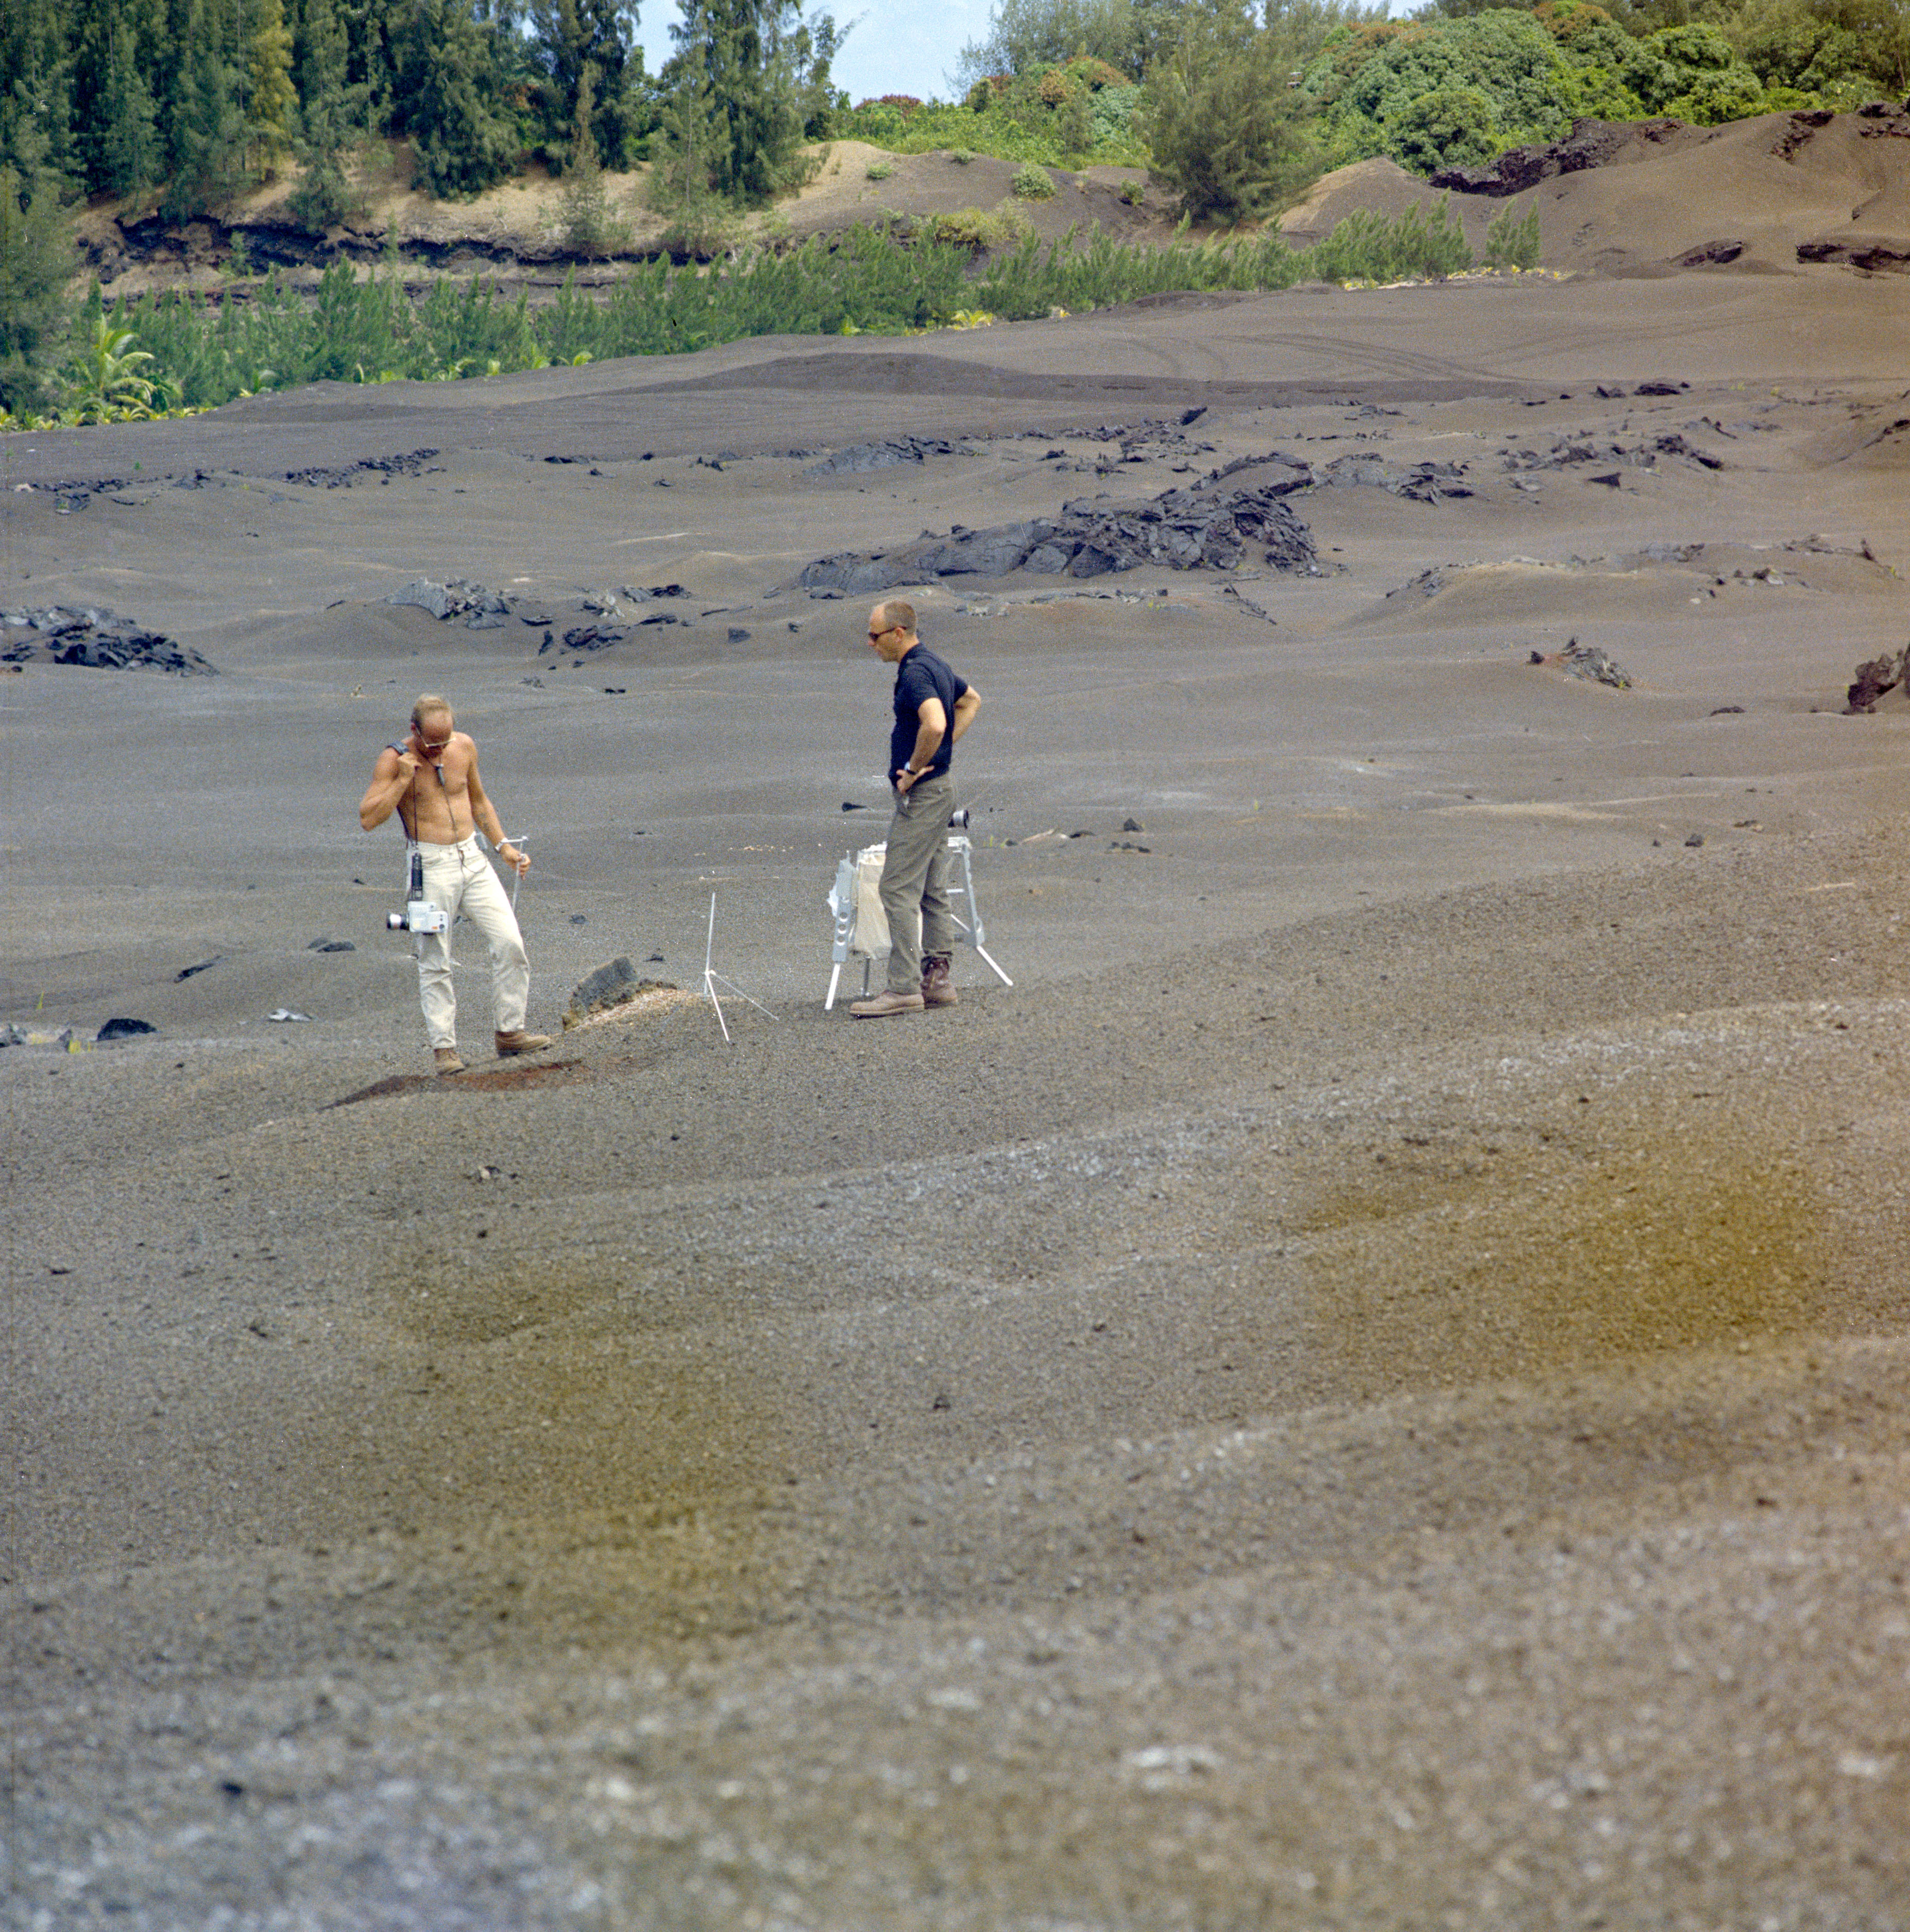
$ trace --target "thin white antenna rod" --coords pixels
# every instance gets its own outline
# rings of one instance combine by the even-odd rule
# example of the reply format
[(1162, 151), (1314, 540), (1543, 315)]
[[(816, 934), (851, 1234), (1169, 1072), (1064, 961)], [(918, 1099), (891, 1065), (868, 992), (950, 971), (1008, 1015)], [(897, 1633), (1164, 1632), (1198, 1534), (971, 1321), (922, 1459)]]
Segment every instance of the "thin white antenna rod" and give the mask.
[(706, 935), (706, 963), (703, 981), (703, 992), (715, 1010), (726, 1044), (733, 1043), (716, 992), (719, 984), (772, 1020), (777, 1016), (729, 979), (715, 971), (713, 967), (713, 939), (717, 896), (712, 892)]

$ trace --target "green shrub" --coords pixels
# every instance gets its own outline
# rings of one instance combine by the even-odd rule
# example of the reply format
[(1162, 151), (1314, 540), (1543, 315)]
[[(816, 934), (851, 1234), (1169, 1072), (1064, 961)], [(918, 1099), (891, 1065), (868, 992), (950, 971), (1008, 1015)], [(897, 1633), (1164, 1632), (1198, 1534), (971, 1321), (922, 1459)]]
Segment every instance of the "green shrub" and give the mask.
[(1390, 124), (1390, 148), (1402, 166), (1429, 176), (1439, 168), (1487, 162), (1499, 149), (1498, 122), (1491, 100), (1478, 88), (1444, 86), (1408, 101)]
[(1437, 214), (1429, 216), (1416, 206), (1391, 223), (1372, 211), (1360, 210), (1346, 218), (1308, 253), (1314, 274), (1321, 280), (1391, 282), (1420, 278), (1440, 279), (1472, 266), (1473, 257), (1449, 198), (1442, 200)]
[(1531, 269), (1540, 265), (1540, 244), (1538, 206), (1535, 197), (1523, 218), (1515, 218), (1513, 208), (1510, 204), (1493, 218), (1486, 233), (1484, 260), (1489, 268)]
[[(1336, 37), (1303, 73), (1302, 93), (1320, 106), (1330, 157), (1340, 162), (1385, 152), (1405, 165), (1426, 169), (1449, 159), (1434, 136), (1442, 122), (1451, 122), (1460, 148), (1450, 159), (1479, 158), (1480, 136), (1489, 128), (1492, 147), (1561, 138), (1570, 131), (1570, 116), (1559, 102), (1558, 79), (1568, 65), (1558, 40), (1528, 12), (1495, 7), (1464, 17), (1390, 22), (1339, 40)], [(1456, 108), (1453, 93), (1477, 94), (1490, 112)], [(1429, 95), (1439, 104), (1435, 110), (1414, 109)]]
[(975, 206), (931, 218), (926, 232), (935, 244), (961, 248), (968, 250), (997, 250), (1024, 239), (1030, 230), (1026, 214), (1011, 203), (990, 211)]
[(1040, 200), (1054, 198), (1058, 190), (1046, 168), (1030, 162), (1018, 169), (1011, 183), (1013, 196), (1023, 200)]
[(870, 102), (837, 118), (833, 130), (837, 137), (869, 140), (900, 154), (958, 149), (1015, 162), (1066, 166), (1082, 158), (1110, 165), (1147, 165), (1149, 150), (1134, 123), (1139, 89), (1127, 84), (1096, 86), (1091, 77), (1076, 82), (1072, 76), (1101, 72), (1096, 63), (1077, 61), (1041, 71), (1061, 76), (1050, 90), (1062, 97), (1055, 106), (1042, 99), (1038, 76), (1002, 75), (979, 80), (958, 105), (928, 101), (904, 118), (890, 106)]
[(1125, 84), (1105, 87), (1092, 95), (1090, 110), (1094, 151), (1099, 151), (1116, 146), (1131, 139), (1134, 116), (1142, 94), (1140, 86)]
[(1741, 66), (1722, 73), (1707, 73), (1690, 76), (1687, 86), (1665, 102), (1662, 111), (1666, 115), (1697, 126), (1718, 125), (1768, 111), (1772, 104), (1750, 68)]
[(1144, 98), (1145, 131), (1153, 151), (1153, 178), (1178, 194), (1182, 214), (1189, 219), (1233, 221), (1253, 217), (1294, 197), (1321, 170), (1313, 144), (1301, 124), (1307, 101), (1288, 86), (1286, 43), (1231, 16), (1197, 14), (1186, 36), (1171, 56), (1150, 70)]
[(865, 171), (865, 178), (873, 182), (880, 182), (891, 178), (895, 171), (894, 164), (889, 160), (883, 159), (870, 163)]

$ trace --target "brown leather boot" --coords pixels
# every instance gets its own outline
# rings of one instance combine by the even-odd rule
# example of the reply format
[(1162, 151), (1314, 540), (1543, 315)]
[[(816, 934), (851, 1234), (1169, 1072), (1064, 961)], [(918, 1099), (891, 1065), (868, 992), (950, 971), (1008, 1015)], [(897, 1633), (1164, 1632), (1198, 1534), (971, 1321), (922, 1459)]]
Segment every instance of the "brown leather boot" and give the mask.
[(517, 1030), (511, 1031), (496, 1031), (494, 1035), (496, 1052), (500, 1058), (532, 1053), (547, 1048), (553, 1043), (550, 1036)]
[(904, 1012), (922, 1011), (925, 1002), (922, 994), (885, 989), (869, 998), (852, 1002), (849, 1009), (851, 1016), (856, 1018), (889, 1016)]
[(950, 980), (951, 963), (948, 957), (929, 956), (924, 957), (921, 990), (925, 1007), (954, 1006), (959, 1004), (959, 998)]
[(458, 1073), (466, 1070), (466, 1065), (454, 1047), (441, 1047), (433, 1049), (436, 1072), (440, 1076)]

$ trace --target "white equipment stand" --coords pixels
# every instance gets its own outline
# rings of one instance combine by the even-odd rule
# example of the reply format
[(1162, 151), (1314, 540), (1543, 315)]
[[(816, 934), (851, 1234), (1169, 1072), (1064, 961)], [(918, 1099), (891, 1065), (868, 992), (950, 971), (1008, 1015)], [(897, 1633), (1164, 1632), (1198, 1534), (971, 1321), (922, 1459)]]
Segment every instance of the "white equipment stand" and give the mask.
[[(826, 902), (834, 917), (832, 971), (824, 1011), (832, 1010), (843, 965), (851, 957), (856, 927), (856, 878), (859, 855), (851, 852), (841, 862)], [(966, 922), (956, 914), (954, 920), (982, 959), (1006, 986), (1012, 987), (1012, 980), (985, 950), (985, 931), (974, 892), (971, 841), (965, 830), (951, 830), (946, 845), (955, 861), (948, 894), (965, 899), (969, 916)], [(862, 994), (868, 995), (874, 954), (865, 952)], [(961, 824), (966, 824), (966, 814), (958, 815)], [(882, 848), (865, 848), (872, 853)]]
[(713, 943), (716, 902), (715, 895), (712, 892), (706, 938), (706, 964), (702, 980), (703, 992), (715, 1012), (726, 1044), (732, 1043), (716, 989), (719, 985), (772, 1019), (777, 1016), (732, 981), (713, 969)]

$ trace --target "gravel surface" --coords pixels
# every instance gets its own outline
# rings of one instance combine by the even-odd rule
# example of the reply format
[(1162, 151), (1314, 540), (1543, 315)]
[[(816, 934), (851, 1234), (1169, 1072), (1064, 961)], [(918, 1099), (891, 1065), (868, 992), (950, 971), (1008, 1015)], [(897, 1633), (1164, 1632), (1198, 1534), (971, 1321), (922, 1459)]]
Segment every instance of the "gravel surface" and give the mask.
[[(778, 344), (463, 386), (268, 398), (187, 423), (7, 441), (13, 482), (143, 481), (4, 496), (9, 606), (103, 606), (202, 653), (217, 677), (35, 664), (0, 677), (11, 910), (0, 968), (7, 1157), (6, 1928), (1006, 1929), (1638, 1926), (1882, 1932), (1910, 1924), (1910, 1390), (1903, 1258), (1903, 698), (1838, 716), (1852, 668), (1903, 640), (1910, 515), (1901, 462), (1857, 432), (1896, 408), (1902, 291), (1803, 277), (1299, 294), (893, 345)], [(828, 1012), (828, 886), (841, 854), (880, 837), (888, 676), (859, 640), (865, 605), (792, 590), (808, 560), (1044, 514), (1100, 486), (1123, 501), (1284, 448), (1318, 465), (1371, 446), (1401, 472), (1463, 460), (1469, 498), (1330, 488), (1292, 495), (1329, 575), (949, 581), (922, 596), (924, 634), (977, 682), (985, 710), (961, 752), (981, 911), (1011, 988), (964, 950), (957, 1008), (874, 1024)], [(372, 760), (421, 686), (450, 692), (509, 830), (526, 831), (533, 1024), (613, 958), (685, 991), (569, 1032), (532, 1063), (490, 1058), (484, 975), (467, 942), (458, 977), (469, 1074), (433, 1079), (400, 937), (399, 842), (352, 820)], [(1561, 440), (1636, 445), (1709, 419), (1724, 469), (1667, 459), (1606, 488), (1510, 460)], [(608, 589), (674, 584), (685, 622), (545, 652)], [(817, 452), (920, 431), (952, 446), (875, 476), (805, 477)], [(501, 628), (379, 601), (422, 578), (507, 596)], [(1209, 402), (1201, 448), (1087, 434)], [(1684, 392), (1596, 397), (1592, 378), (1675, 364)], [(1572, 638), (1625, 666), (1630, 690), (1575, 680), (1558, 661)], [(286, 477), (433, 450), (329, 490)], [(699, 998), (706, 952), (745, 1000)], [(1819, 375), (1823, 343), (1874, 349)], [(156, 1030), (94, 1046), (114, 1016)]]

